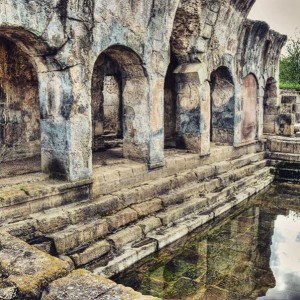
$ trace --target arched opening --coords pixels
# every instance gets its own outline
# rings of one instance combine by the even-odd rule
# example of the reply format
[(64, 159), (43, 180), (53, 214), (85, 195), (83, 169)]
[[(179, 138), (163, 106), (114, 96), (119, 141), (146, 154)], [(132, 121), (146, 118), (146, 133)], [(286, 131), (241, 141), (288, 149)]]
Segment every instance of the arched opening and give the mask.
[[(30, 158), (36, 156), (40, 156), (40, 110), (38, 90), (38, 79), (37, 72), (29, 56), (15, 43), (10, 40), (0, 36), (0, 164), (14, 160), (14, 164), (18, 165), (18, 160), (24, 163), (24, 159)], [(40, 159), (33, 159), (29, 164), (25, 164), (15, 168), (13, 172), (2, 165), (2, 172), (1, 176), (9, 176), (26, 172), (26, 168), (32, 169), (40, 169)]]
[(177, 66), (175, 59), (171, 57), (171, 61), (167, 70), (164, 86), (164, 132), (165, 148), (176, 148), (176, 119), (177, 107), (176, 102), (177, 100), (175, 88), (176, 84), (175, 83), (175, 77), (173, 73)]
[(122, 46), (113, 46), (101, 53), (95, 63), (92, 80), (92, 106), (93, 128), (93, 148), (94, 152), (104, 150), (114, 156), (146, 160), (148, 156), (148, 128), (144, 128), (145, 121), (148, 117), (148, 96), (149, 90), (147, 77), (139, 56), (129, 48)]
[(123, 135), (123, 125), (122, 118), (123, 120), (122, 107), (122, 75), (120, 66), (112, 59), (104, 53), (99, 56), (99, 57), (95, 65), (92, 86), (92, 101), (93, 123), (93, 135), (94, 133), (93, 146), (94, 150), (106, 149), (115, 146), (122, 145)]
[(219, 144), (228, 144), (232, 145), (234, 140), (234, 98), (234, 84), (233, 79), (227, 67), (221, 66), (211, 74), (211, 142)]
[(258, 85), (256, 77), (252, 74), (248, 74), (243, 80), (242, 99), (242, 116), (241, 123), (242, 121), (241, 136), (241, 143), (249, 142), (255, 140), (257, 136), (258, 120)]
[(279, 111), (278, 100), (278, 92), (277, 81), (272, 77), (271, 77), (267, 80), (264, 92), (263, 106), (264, 110), (263, 117), (263, 133), (266, 134), (275, 134), (277, 131), (277, 125), (278, 127), (277, 120)]

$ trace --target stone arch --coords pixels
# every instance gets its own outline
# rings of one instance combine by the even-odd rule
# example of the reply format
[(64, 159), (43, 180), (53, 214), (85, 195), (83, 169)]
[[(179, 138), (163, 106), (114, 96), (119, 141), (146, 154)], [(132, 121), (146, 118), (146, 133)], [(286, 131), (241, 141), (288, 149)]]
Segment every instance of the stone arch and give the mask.
[(48, 57), (46, 60), (45, 56), (50, 53), (54, 53), (54, 49), (51, 49), (43, 39), (37, 36), (33, 33), (21, 27), (7, 26), (0, 26), (0, 37), (5, 39), (12, 43), (21, 51), (29, 57), (30, 57), (30, 61), (32, 65), (33, 65), (37, 72), (41, 72), (49, 70), (51, 66), (56, 65), (53, 58)]
[(241, 126), (241, 142), (243, 143), (252, 141), (257, 138), (258, 122), (258, 99), (259, 101), (258, 94), (258, 87), (259, 89), (257, 78), (253, 73), (249, 73), (248, 75), (243, 78), (242, 97), (242, 103)]
[[(17, 52), (14, 55), (21, 53), (20, 57), (14, 57), (15, 60), (21, 62), (15, 65), (14, 69), (25, 76), (15, 76), (16, 86), (23, 85), (29, 81), (34, 83), (34, 89), (29, 89), (22, 94), (16, 87), (15, 91), (20, 95), (20, 99), (24, 98), (30, 91), (35, 90), (31, 94), (35, 104), (31, 107), (31, 111), (26, 114), (22, 111), (22, 105), (29, 101), (19, 101), (20, 105), (14, 105), (14, 107), (10, 108), (21, 112), (15, 114), (14, 120), (22, 119), (24, 114), (27, 122), (31, 122), (39, 117), (40, 125), (38, 147), (33, 147), (31, 143), (37, 139), (37, 134), (27, 137), (28, 143), (21, 142), (23, 149), (27, 147), (26, 156), (40, 153), (41, 159), (41, 167), (43, 172), (47, 173), (51, 176), (72, 181), (87, 178), (91, 176), (91, 166), (89, 140), (90, 142), (89, 124), (90, 118), (85, 118), (82, 113), (80, 116), (74, 108), (74, 92), (69, 68), (63, 68), (64, 64), (62, 61), (58, 62), (55, 57), (59, 48), (51, 47), (45, 39), (20, 26), (0, 26), (0, 36), (1, 40), (11, 44)], [(8, 91), (4, 88), (5, 97), (9, 99), (11, 90)], [(35, 77), (33, 81), (27, 79)], [(8, 55), (13, 55), (12, 50)], [(11, 69), (14, 64), (9, 64)], [(34, 110), (36, 116), (32, 116)], [(16, 126), (16, 121), (14, 124), (9, 126)], [(6, 130), (13, 130), (9, 128)]]
[[(118, 128), (119, 136), (122, 132), (123, 152), (123, 157), (130, 158), (148, 160), (149, 150), (149, 130), (145, 124), (148, 123), (149, 113), (149, 86), (147, 73), (139, 56), (134, 51), (127, 47), (119, 45), (115, 45), (108, 48), (101, 53), (95, 62), (92, 79), (92, 106), (94, 126), (94, 141), (98, 140), (94, 145), (99, 149), (99, 139), (103, 147), (103, 138), (106, 129)], [(105, 115), (105, 103), (110, 103), (115, 103), (106, 117)], [(113, 124), (109, 122), (109, 118), (115, 120)]]
[(229, 69), (225, 66), (221, 66), (211, 73), (211, 138), (211, 142), (216, 143), (224, 143), (232, 145), (234, 141), (234, 122), (235, 100), (235, 90), (233, 78), (231, 73)]
[(31, 55), (33, 52), (31, 39), (26, 45), (24, 37), (18, 41), (18, 34), (13, 35), (11, 30), (0, 28), (0, 87), (1, 85), (0, 100), (0, 143), (3, 153), (3, 161), (19, 159), (40, 155), (40, 110), (39, 93), (38, 74), (36, 62)]

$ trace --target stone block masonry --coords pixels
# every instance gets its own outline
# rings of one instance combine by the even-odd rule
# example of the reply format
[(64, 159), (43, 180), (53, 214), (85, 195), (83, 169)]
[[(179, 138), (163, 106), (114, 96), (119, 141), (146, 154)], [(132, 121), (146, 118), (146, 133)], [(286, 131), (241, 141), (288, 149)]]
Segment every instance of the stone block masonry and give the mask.
[[(55, 2), (15, 0), (3, 0), (0, 4), (0, 161), (18, 160), (26, 157), (41, 156), (41, 170), (52, 177), (72, 181), (92, 178), (92, 152), (122, 145), (121, 157), (143, 161), (150, 170), (165, 165), (164, 146), (182, 148), (204, 156), (209, 155), (211, 143), (225, 143), (238, 146), (257, 140), (263, 135), (263, 131), (276, 132), (273, 109), (278, 103), (278, 63), (280, 51), (287, 38), (271, 30), (266, 23), (247, 20), (247, 16), (255, 0), (218, 1), (186, 0), (156, 1), (153, 5), (148, 1), (88, 1), (84, 4), (79, 1), (67, 1), (59, 5)], [(285, 135), (292, 128), (286, 128)]]
[(115, 283), (101, 276), (95, 275), (85, 270), (79, 270), (72, 271), (71, 265), (64, 261), (49, 255), (2, 231), (0, 233), (0, 255), (1, 259), (0, 264), (1, 269), (0, 286), (0, 299), (9, 300), (23, 300), (28, 299), (32, 300), (37, 299), (48, 300), (53, 299), (57, 300), (96, 299), (109, 299), (130, 300), (154, 300), (154, 297), (147, 296), (143, 296), (139, 293)]
[[(286, 41), (286, 37), (270, 29), (266, 23), (246, 19), (255, 0), (151, 0), (48, 1), (2, 0), (0, 4), (0, 163), (5, 162), (6, 170), (0, 181), (0, 298), (8, 300), (31, 299), (76, 299), (131, 300), (154, 299), (115, 284), (101, 275), (112, 276), (130, 265), (179, 238), (253, 195), (273, 181), (273, 160), (265, 161), (264, 134), (293, 134), (298, 102), (286, 97), (280, 101), (278, 87), (278, 67), (280, 52)], [(270, 139), (267, 150), (277, 156), (298, 155), (297, 144)], [(19, 176), (8, 170), (10, 164), (24, 160), (41, 162), (41, 172)]]

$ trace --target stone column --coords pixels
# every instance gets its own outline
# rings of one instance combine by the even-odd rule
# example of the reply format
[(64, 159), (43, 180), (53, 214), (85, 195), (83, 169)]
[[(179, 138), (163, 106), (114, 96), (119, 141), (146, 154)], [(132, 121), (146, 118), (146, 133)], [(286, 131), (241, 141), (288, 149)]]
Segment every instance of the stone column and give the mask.
[(249, 74), (243, 78), (242, 93), (242, 105), (241, 124), (242, 128), (241, 133), (241, 143), (245, 143), (254, 141), (257, 137), (258, 129), (258, 86), (256, 78), (253, 74)]
[(279, 132), (278, 115), (280, 112), (280, 100), (278, 96), (279, 92), (276, 80), (273, 78), (269, 78), (271, 79), (268, 79), (265, 87), (264, 100), (264, 111), (263, 130), (265, 134), (278, 134)]
[(60, 178), (65, 180), (74, 181), (92, 177), (91, 144), (91, 111), (89, 102), (89, 98), (85, 92), (86, 88), (84, 87), (83, 80), (79, 78), (82, 72), (78, 67), (63, 71), (51, 71), (43, 73), (39, 73), (39, 93), (41, 109), (41, 149), (42, 171), (55, 178)]
[(257, 137), (258, 139), (262, 138), (263, 134), (263, 130), (264, 114), (264, 91), (262, 87), (263, 87), (263, 84), (260, 80), (258, 90), (258, 124)]
[(123, 90), (123, 129), (123, 153), (125, 158), (138, 159), (148, 162), (149, 158), (149, 104), (149, 89), (146, 77), (136, 77), (132, 78), (128, 77), (124, 79), (125, 84)]
[(150, 96), (150, 112), (150, 125), (149, 148), (149, 168), (151, 169), (163, 166), (164, 164), (164, 79), (160, 77), (157, 77), (153, 79), (152, 78), (151, 87), (152, 92)]
[(124, 138), (123, 147), (124, 157), (136, 159), (141, 159), (146, 162), (147, 162), (150, 169), (163, 166), (164, 164), (163, 141), (163, 80), (153, 78), (149, 84), (147, 77), (138, 77), (136, 78), (126, 78), (125, 86), (123, 91), (124, 111)]
[(194, 64), (185, 64), (181, 65), (174, 71), (176, 84), (177, 104), (177, 118), (176, 122), (177, 140), (178, 147), (182, 147), (195, 153), (199, 153), (201, 155), (207, 155), (210, 151), (210, 119), (211, 115), (210, 100), (210, 87), (205, 75), (206, 73), (204, 66), (198, 62)]
[(120, 91), (120, 87), (118, 82), (115, 76), (105, 76), (103, 86), (103, 99), (104, 121), (104, 134), (111, 134), (117, 136), (121, 129), (120, 126), (121, 122), (120, 121), (120, 106), (121, 102)]

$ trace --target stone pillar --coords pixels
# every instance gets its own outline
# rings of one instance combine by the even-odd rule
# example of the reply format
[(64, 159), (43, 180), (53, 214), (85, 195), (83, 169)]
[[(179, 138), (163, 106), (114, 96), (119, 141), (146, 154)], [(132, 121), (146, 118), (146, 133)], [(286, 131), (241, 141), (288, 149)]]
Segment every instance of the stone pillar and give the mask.
[(74, 181), (92, 177), (91, 144), (91, 112), (88, 95), (84, 92), (86, 89), (80, 76), (82, 72), (78, 67), (71, 70), (46, 72), (47, 73), (39, 73), (39, 93), (41, 109), (41, 149), (42, 171), (55, 178), (60, 178), (65, 180)]
[(253, 141), (257, 138), (258, 126), (258, 87), (256, 78), (252, 73), (243, 78), (242, 95), (242, 105), (241, 124), (242, 128), (241, 133), (241, 143), (245, 143)]
[(104, 133), (107, 134), (117, 135), (121, 131), (120, 110), (121, 99), (120, 92), (120, 87), (118, 82), (115, 76), (105, 76), (103, 86), (103, 99), (104, 121)]
[(149, 112), (148, 99), (149, 91), (146, 77), (135, 77), (133, 78), (125, 78), (125, 84), (123, 90), (123, 119), (123, 153), (125, 158), (140, 159), (147, 162), (149, 153), (148, 149), (149, 145)]
[(278, 134), (279, 132), (278, 115), (280, 112), (280, 100), (278, 96), (278, 89), (276, 80), (273, 78), (269, 78), (267, 81), (265, 89), (264, 98), (264, 111), (263, 132), (266, 134)]
[(163, 144), (164, 140), (163, 131), (163, 80), (153, 78), (149, 84), (146, 77), (140, 77), (136, 78), (126, 78), (125, 86), (123, 91), (124, 113), (124, 130), (123, 149), (124, 157), (135, 159), (141, 159), (147, 163), (150, 169), (160, 167), (164, 165), (164, 159)]
[(264, 96), (264, 92), (262, 86), (263, 86), (261, 82), (259, 82), (258, 93), (258, 124), (257, 137), (258, 139), (262, 138), (263, 134), (263, 130), (264, 114)]
[(150, 101), (150, 109), (149, 113), (150, 119), (150, 125), (149, 148), (149, 168), (151, 169), (163, 166), (164, 164), (164, 79), (160, 77), (155, 77), (157, 78), (152, 78), (151, 86)]
[(208, 81), (205, 80), (206, 76), (205, 77), (206, 72), (202, 64), (198, 63), (194, 64), (187, 64), (181, 65), (174, 71), (176, 84), (177, 102), (177, 118), (176, 122), (177, 140), (178, 147), (183, 147), (195, 153), (199, 153), (201, 155), (208, 155), (210, 151), (210, 87)]

